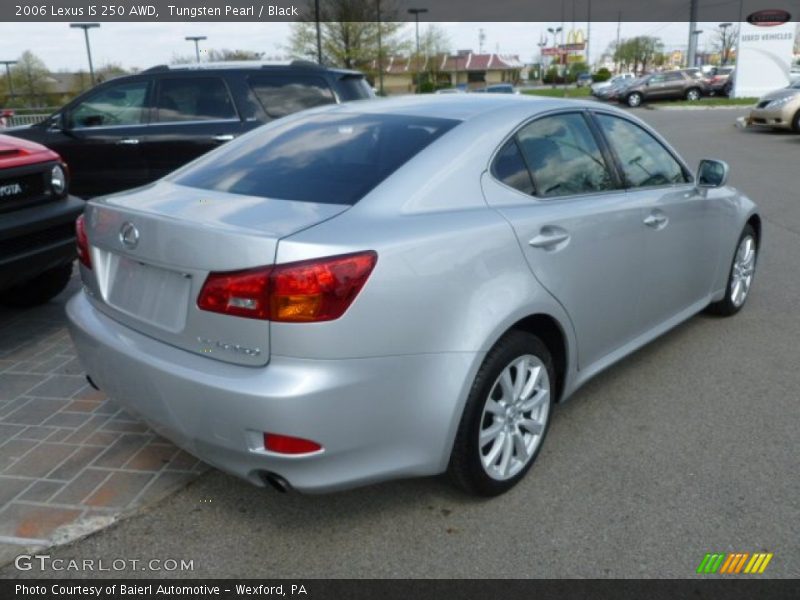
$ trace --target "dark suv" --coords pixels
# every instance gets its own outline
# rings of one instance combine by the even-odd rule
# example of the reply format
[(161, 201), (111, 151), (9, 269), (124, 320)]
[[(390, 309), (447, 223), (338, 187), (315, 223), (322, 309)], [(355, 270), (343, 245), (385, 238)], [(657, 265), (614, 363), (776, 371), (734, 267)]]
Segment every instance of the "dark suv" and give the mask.
[(29, 127), (5, 130), (7, 134), (38, 142), (59, 153), (70, 166), (72, 193), (85, 198), (135, 187), (155, 180), (204, 153), (266, 122), (313, 106), (374, 97), (374, 93), (361, 72), (326, 68), (306, 60), (281, 65), (246, 62), (154, 67), (136, 75), (120, 77), (99, 85), (78, 97), (41, 123)]
[(692, 101), (696, 101), (709, 92), (698, 68), (678, 71), (670, 71), (651, 74), (633, 82), (617, 97), (619, 101), (631, 107), (637, 107), (645, 101), (685, 99)]

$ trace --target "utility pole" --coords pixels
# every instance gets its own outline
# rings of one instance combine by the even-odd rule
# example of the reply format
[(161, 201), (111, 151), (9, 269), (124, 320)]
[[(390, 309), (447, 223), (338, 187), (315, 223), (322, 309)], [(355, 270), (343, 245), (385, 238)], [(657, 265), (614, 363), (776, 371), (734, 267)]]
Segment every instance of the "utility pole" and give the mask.
[(185, 37), (185, 41), (193, 41), (195, 46), (196, 54), (196, 62), (200, 64), (199, 42), (207, 39), (207, 36), (189, 36)]
[(591, 12), (592, 0), (588, 0), (587, 15), (587, 31), (585, 43), (586, 43), (586, 62), (590, 72), (592, 71), (592, 65), (590, 55), (591, 26)]
[(420, 52), (419, 29), (419, 15), (429, 12), (427, 8), (409, 8), (407, 12), (415, 16), (416, 28), (416, 54), (417, 54), (415, 63), (416, 79), (416, 93), (419, 93), (420, 87), (420, 75), (419, 62)]
[(8, 88), (8, 97), (10, 101), (13, 100), (14, 95), (10, 67), (13, 65), (17, 64), (17, 60), (11, 61), (0, 61), (0, 64), (4, 64), (5, 66)]
[(90, 46), (88, 30), (94, 28), (99, 28), (101, 23), (71, 23), (69, 27), (83, 29), (85, 37), (85, 43), (87, 52), (90, 75), (90, 80), (92, 87), (95, 83), (95, 79)]
[(732, 39), (728, 38), (728, 28), (734, 25), (730, 22), (718, 24), (721, 31), (721, 65), (724, 66), (727, 64), (731, 47), (732, 49)]
[[(379, 93), (382, 97), (384, 94), (384, 79), (382, 49), (382, 34), (380, 0), (376, 0), (377, 8), (377, 23), (378, 29), (377, 33), (378, 47), (378, 61), (379, 83)], [(318, 6), (318, 0), (317, 1)]]
[(619, 71), (619, 53), (621, 37), (621, 16), (623, 12), (619, 11), (618, 16), (618, 22), (616, 38), (615, 55), (615, 71), (618, 75)]
[(687, 51), (687, 64), (686, 66), (690, 68), (694, 66), (696, 57), (697, 43), (697, 38), (695, 32), (697, 26), (698, 0), (690, 0), (690, 10), (689, 39)]
[[(316, 29), (317, 51), (317, 62), (321, 65), (323, 64), (322, 51), (321, 33), (320, 16), (320, 9), (319, 0), (315, 0), (315, 23)], [(380, 27), (380, 4), (378, 0), (378, 22)]]

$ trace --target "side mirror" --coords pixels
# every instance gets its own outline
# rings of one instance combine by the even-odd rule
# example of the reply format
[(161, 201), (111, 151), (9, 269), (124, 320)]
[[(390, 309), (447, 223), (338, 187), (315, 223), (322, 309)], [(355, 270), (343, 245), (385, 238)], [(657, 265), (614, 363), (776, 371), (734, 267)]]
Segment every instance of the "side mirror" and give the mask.
[(697, 186), (701, 188), (716, 188), (724, 186), (727, 182), (729, 174), (729, 165), (723, 161), (711, 159), (702, 159), (698, 167), (696, 179)]

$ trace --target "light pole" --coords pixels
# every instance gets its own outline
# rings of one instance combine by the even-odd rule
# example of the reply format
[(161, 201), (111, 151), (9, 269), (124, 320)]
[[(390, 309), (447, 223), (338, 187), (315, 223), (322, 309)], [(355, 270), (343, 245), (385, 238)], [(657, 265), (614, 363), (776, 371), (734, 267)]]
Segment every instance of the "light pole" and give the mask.
[[(547, 31), (553, 35), (553, 48), (556, 49), (557, 47), (557, 36), (563, 29), (561, 26), (556, 28), (548, 28)], [(554, 80), (552, 84), (554, 89), (556, 86), (556, 81)], [(560, 54), (556, 54), (559, 58), (559, 64), (560, 62)], [(556, 61), (554, 57), (553, 62)], [(552, 67), (552, 61), (551, 64)]]
[(540, 36), (540, 40), (537, 45), (539, 48), (539, 69), (538, 78), (540, 82), (543, 82), (544, 70), (544, 56), (543, 52), (547, 45), (546, 36), (543, 40)]
[[(321, 65), (323, 64), (322, 53), (321, 28), (320, 19), (320, 11), (319, 0), (315, 0), (315, 24), (316, 30), (317, 52), (317, 62)], [(378, 1), (378, 10), (379, 24), (380, 22), (380, 13), (379, 0)]]
[(718, 25), (721, 31), (721, 43), (722, 49), (721, 63), (724, 67), (727, 63), (731, 45), (730, 41), (727, 37), (727, 29), (733, 25), (731, 22), (726, 22)]
[(0, 63), (5, 65), (6, 74), (8, 86), (8, 93), (9, 101), (13, 101), (14, 92), (13, 91), (13, 87), (10, 69), (11, 65), (17, 64), (17, 61), (0, 61)]
[(207, 36), (186, 36), (184, 40), (194, 42), (196, 53), (196, 62), (199, 63), (200, 61), (199, 46), (199, 42), (202, 41), (207, 40)]
[(381, 19), (380, 0), (376, 0), (377, 20), (377, 24), (378, 28), (377, 32), (378, 50), (378, 60), (379, 86), (379, 92), (380, 96), (384, 96), (384, 75), (383, 70), (382, 47), (382, 30)]
[[(703, 32), (703, 30), (698, 30), (696, 29), (692, 31), (692, 35), (694, 39), (694, 50), (695, 50), (693, 58), (695, 63), (697, 58), (697, 53), (699, 49), (699, 37)], [(695, 66), (693, 63), (687, 66), (690, 68)]]
[(90, 80), (92, 87), (95, 83), (95, 80), (90, 45), (88, 31), (89, 29), (101, 27), (99, 23), (71, 23), (69, 27), (83, 29), (85, 37), (85, 41), (89, 65), (90, 76)]
[(419, 60), (420, 51), (419, 30), (419, 15), (429, 12), (427, 8), (409, 8), (407, 12), (415, 16), (416, 38), (416, 63), (415, 67), (416, 75), (416, 93), (419, 93), (420, 85)]

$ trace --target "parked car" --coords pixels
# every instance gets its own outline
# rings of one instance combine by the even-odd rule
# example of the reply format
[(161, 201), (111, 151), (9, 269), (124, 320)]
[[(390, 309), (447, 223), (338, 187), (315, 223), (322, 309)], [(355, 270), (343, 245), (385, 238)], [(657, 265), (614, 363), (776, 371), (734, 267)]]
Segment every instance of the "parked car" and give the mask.
[(748, 125), (766, 126), (777, 129), (791, 129), (800, 134), (800, 81), (787, 87), (771, 92), (760, 99), (756, 106), (752, 108), (748, 117)]
[(68, 195), (68, 169), (59, 156), (41, 145), (0, 134), (0, 303), (18, 307), (27, 307), (45, 302), (60, 293), (68, 283), (72, 272), (75, 255), (75, 221), (84, 209), (84, 201)]
[(623, 78), (614, 82), (609, 86), (598, 90), (595, 95), (599, 99), (608, 101), (617, 100), (622, 93), (629, 87), (635, 84), (639, 80), (635, 78)]
[(626, 88), (624, 94), (618, 95), (618, 100), (632, 107), (637, 107), (646, 101), (684, 99), (692, 101), (700, 100), (707, 91), (707, 87), (698, 68), (693, 70), (673, 71), (649, 74)]
[(514, 94), (519, 92), (516, 92), (512, 84), (504, 83), (499, 84), (494, 84), (490, 85), (485, 88), (486, 93)]
[(718, 95), (729, 96), (733, 89), (735, 67), (726, 67), (716, 67), (710, 72), (706, 78), (706, 83), (709, 93)]
[(266, 122), (314, 106), (375, 97), (363, 74), (355, 71), (323, 68), (305, 60), (283, 65), (246, 62), (211, 63), (154, 67), (139, 74), (117, 78), (102, 84), (78, 97), (38, 125), (8, 130), (9, 134), (41, 143), (59, 153), (70, 166), (72, 174), (72, 193), (82, 197), (91, 197), (140, 186), (157, 179), (210, 150)]
[(527, 473), (542, 446), (555, 402), (566, 400), (593, 375), (706, 307), (723, 316), (740, 311), (750, 292), (761, 236), (756, 204), (727, 184), (728, 166), (716, 160), (701, 161), (696, 178), (673, 148), (644, 122), (617, 109), (574, 100), (467, 94), (414, 96), (317, 109), (285, 118), (219, 149), (150, 186), (88, 202), (80, 242), (82, 289), (67, 305), (71, 334), (86, 373), (105, 393), (174, 442), (213, 465), (260, 485), (321, 492), (392, 478), (450, 473), (456, 483), (475, 494), (494, 495), (508, 490)]
[(592, 95), (598, 96), (601, 91), (619, 83), (625, 81), (631, 81), (636, 77), (631, 73), (622, 73), (614, 76), (608, 80), (594, 83), (590, 86)]
[(581, 87), (590, 86), (592, 83), (592, 77), (590, 73), (586, 72), (587, 73), (582, 73), (577, 76), (576, 81), (576, 87)]

